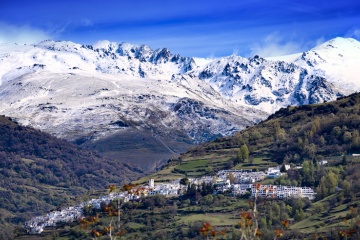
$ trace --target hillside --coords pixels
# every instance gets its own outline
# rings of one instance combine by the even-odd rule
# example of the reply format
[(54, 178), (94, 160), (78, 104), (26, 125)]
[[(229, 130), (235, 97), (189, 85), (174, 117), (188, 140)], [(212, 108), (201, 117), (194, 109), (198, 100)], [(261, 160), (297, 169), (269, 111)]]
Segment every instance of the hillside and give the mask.
[(102, 157), (97, 153), (85, 150), (64, 140), (59, 139), (34, 129), (20, 125), (7, 117), (0, 116), (0, 192), (1, 196), (0, 207), (1, 216), (0, 239), (6, 239), (11, 236), (14, 228), (35, 215), (40, 215), (50, 210), (71, 202), (73, 197), (88, 194), (89, 190), (104, 189), (109, 184), (119, 184), (128, 182), (141, 176), (142, 172), (130, 165), (117, 162)]
[[(341, 158), (343, 154), (360, 153), (359, 137), (360, 115), (360, 94), (356, 93), (346, 97), (340, 98), (336, 101), (317, 104), (283, 108), (271, 115), (265, 120), (254, 126), (246, 128), (230, 137), (219, 138), (209, 143), (204, 143), (183, 154), (178, 158), (170, 159), (167, 165), (164, 165), (162, 170), (150, 176), (156, 179), (164, 179), (184, 176), (185, 172), (189, 176), (202, 176), (210, 170), (215, 171), (225, 168), (250, 168), (259, 167), (263, 170), (268, 166), (284, 163), (300, 164), (305, 160), (319, 161), (323, 159)], [(240, 163), (236, 160), (239, 147), (245, 143), (248, 147), (253, 164), (248, 162)], [(147, 177), (138, 182), (146, 181)]]

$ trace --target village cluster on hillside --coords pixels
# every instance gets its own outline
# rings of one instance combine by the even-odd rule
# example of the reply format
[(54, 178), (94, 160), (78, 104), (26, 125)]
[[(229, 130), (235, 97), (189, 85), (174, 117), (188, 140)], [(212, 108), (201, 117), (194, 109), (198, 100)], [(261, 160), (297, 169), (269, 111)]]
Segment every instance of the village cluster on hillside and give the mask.
[[(266, 178), (275, 178), (281, 176), (280, 167), (268, 168), (266, 173), (261, 171), (255, 172), (240, 170), (221, 170), (214, 176), (204, 176), (200, 178), (192, 179), (188, 179), (190, 184), (200, 185), (204, 183), (213, 184), (214, 188), (214, 194), (226, 192), (230, 192), (236, 195), (244, 195), (273, 198), (282, 199), (290, 197), (305, 197), (312, 200), (316, 197), (313, 189), (306, 187), (285, 186), (271, 185), (263, 185), (254, 183), (264, 180)], [(99, 210), (102, 202), (108, 203), (115, 199), (121, 199), (125, 202), (132, 200), (136, 200), (142, 197), (158, 195), (170, 196), (180, 196), (186, 193), (187, 186), (180, 184), (181, 178), (168, 183), (159, 183), (155, 184), (154, 180), (150, 178), (148, 185), (139, 186), (135, 187), (128, 191), (117, 192), (113, 192), (107, 195), (81, 203), (73, 207), (69, 207), (58, 211), (54, 211), (42, 216), (36, 217), (25, 223), (25, 227), (28, 232), (32, 234), (40, 234), (46, 226), (54, 226), (60, 222), (70, 222), (75, 221), (83, 216), (82, 208), (88, 205), (92, 205)]]

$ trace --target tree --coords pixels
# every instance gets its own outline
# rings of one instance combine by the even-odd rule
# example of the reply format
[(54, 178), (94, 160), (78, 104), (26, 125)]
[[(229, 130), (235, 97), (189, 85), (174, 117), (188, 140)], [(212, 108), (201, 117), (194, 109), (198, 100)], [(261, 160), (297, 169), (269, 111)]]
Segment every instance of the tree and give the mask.
[(326, 175), (322, 177), (319, 185), (317, 189), (318, 198), (321, 199), (326, 197), (334, 193), (336, 188), (338, 184), (338, 177), (334, 172), (330, 171), (326, 174)]
[(296, 152), (293, 156), (293, 158), (292, 158), (295, 163), (299, 162), (301, 160), (301, 156), (297, 153)]
[(329, 192), (329, 194), (331, 194), (335, 192), (335, 188), (337, 187), (338, 183), (338, 177), (334, 172), (330, 171), (326, 176), (326, 181)]
[(209, 194), (204, 197), (204, 201), (206, 205), (211, 205), (213, 202), (213, 196), (210, 194)]
[(345, 133), (343, 135), (343, 141), (344, 143), (348, 143), (352, 142), (352, 135), (349, 131), (345, 131)]
[(226, 167), (227, 169), (231, 169), (234, 165), (234, 162), (232, 160), (228, 160), (226, 163)]
[(252, 133), (250, 137), (251, 140), (255, 141), (262, 138), (262, 135), (256, 128)]
[(276, 142), (276, 143), (280, 143), (284, 141), (286, 138), (286, 133), (284, 129), (280, 127), (280, 125), (278, 121), (275, 121), (274, 124), (274, 138)]
[(304, 211), (301, 209), (298, 210), (297, 209), (294, 217), (295, 221), (298, 221), (296, 222), (303, 220), (305, 217)]
[(266, 229), (267, 227), (267, 221), (266, 216), (262, 217), (260, 220), (259, 227), (262, 229)]
[(189, 183), (189, 179), (185, 177), (186, 178), (182, 178), (180, 181), (180, 184), (183, 185), (187, 186)]
[(343, 154), (342, 160), (341, 164), (343, 165), (347, 165), (347, 159), (345, 154)]
[(312, 161), (304, 161), (302, 165), (303, 185), (304, 184), (306, 186), (313, 186), (314, 182), (315, 182), (314, 175), (314, 166)]
[(242, 160), (243, 162), (249, 158), (249, 152), (248, 148), (246, 144), (243, 144), (240, 149)]
[(303, 149), (304, 145), (303, 143), (303, 139), (300, 137), (298, 137), (297, 141), (297, 145), (299, 149)]
[(230, 182), (232, 185), (234, 183), (236, 179), (233, 173), (231, 173), (227, 175), (227, 179), (231, 181)]
[[(298, 211), (302, 210), (304, 208), (305, 204), (302, 198), (290, 198), (288, 203), (291, 207), (291, 216), (294, 217)], [(290, 208), (289, 209), (290, 211)]]
[(288, 164), (290, 161), (290, 157), (287, 155), (286, 155), (283, 160), (283, 164)]
[(249, 162), (252, 166), (253, 165), (255, 160), (254, 158), (255, 157), (251, 155), (250, 157), (249, 155)]
[(214, 170), (212, 166), (208, 166), (206, 169), (207, 174), (214, 174)]
[(324, 146), (326, 142), (324, 137), (321, 135), (319, 139), (319, 144), (320, 146)]
[(314, 133), (320, 131), (321, 123), (319, 117), (317, 117), (313, 120), (312, 124), (312, 128), (311, 129)]
[(354, 148), (358, 148), (360, 144), (359, 143), (359, 134), (358, 130), (354, 130), (352, 134), (352, 141), (351, 146)]
[(273, 214), (273, 218), (279, 220), (280, 220), (280, 207), (278, 203), (274, 202), (273, 202), (271, 207), (272, 207)]
[(285, 164), (283, 163), (280, 168), (280, 172), (284, 173), (285, 172), (286, 172)]
[(315, 157), (316, 149), (316, 145), (313, 143), (309, 144), (311, 145), (306, 145), (304, 148), (304, 153), (308, 156), (313, 160)]
[(345, 180), (341, 183), (343, 184), (341, 186), (345, 197), (346, 195), (346, 197), (350, 196), (350, 189), (351, 185), (349, 181)]
[(165, 197), (163, 196), (165, 195), (162, 195), (158, 194), (153, 197), (154, 198), (154, 202), (155, 206), (159, 207), (163, 207), (166, 201)]
[(341, 132), (341, 128), (339, 126), (335, 126), (332, 131), (331, 134), (334, 138), (336, 138), (340, 136)]
[(236, 158), (235, 156), (234, 164), (237, 164), (243, 161), (242, 152), (241, 154), (241, 150), (240, 147), (237, 151)]
[(86, 216), (91, 216), (95, 215), (96, 211), (95, 207), (91, 204), (88, 204), (84, 206), (82, 210), (84, 215), (84, 216), (88, 217)]
[(189, 185), (188, 189), (187, 194), (192, 197), (193, 197), (195, 196), (197, 191), (197, 187), (196, 184), (192, 184), (190, 185), (189, 183), (188, 187)]

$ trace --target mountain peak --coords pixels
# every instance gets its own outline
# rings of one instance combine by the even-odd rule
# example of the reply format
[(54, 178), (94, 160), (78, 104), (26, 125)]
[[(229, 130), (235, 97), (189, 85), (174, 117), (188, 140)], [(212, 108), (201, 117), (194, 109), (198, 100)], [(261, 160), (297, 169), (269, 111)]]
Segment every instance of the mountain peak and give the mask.
[(73, 48), (80, 48), (81, 45), (70, 41), (61, 41), (49, 40), (45, 40), (40, 42), (37, 44), (32, 45), (35, 47), (44, 48), (46, 48), (50, 50), (67, 51), (68, 51)]
[(360, 48), (360, 42), (352, 38), (348, 38), (336, 37), (317, 46), (312, 49), (313, 50), (317, 50), (336, 49), (349, 50), (354, 47), (359, 48)]

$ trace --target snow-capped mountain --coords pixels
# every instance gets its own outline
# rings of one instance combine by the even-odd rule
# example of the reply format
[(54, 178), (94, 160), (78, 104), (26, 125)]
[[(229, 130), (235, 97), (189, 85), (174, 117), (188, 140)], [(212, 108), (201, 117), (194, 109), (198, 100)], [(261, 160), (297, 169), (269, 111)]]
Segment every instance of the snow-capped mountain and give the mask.
[[(217, 136), (226, 135), (250, 125), (266, 116), (263, 112), (240, 106), (235, 106), (225, 99), (209, 85), (200, 79), (179, 82), (171, 79), (173, 75), (188, 72), (197, 66), (194, 59), (172, 54), (166, 49), (153, 50), (147, 46), (137, 46), (125, 43), (119, 44), (102, 41), (90, 47), (69, 42), (44, 41), (36, 45), (15, 45), (11, 46), (5, 45), (0, 47), (1, 82), (0, 91), (0, 113), (16, 119), (20, 122), (73, 141), (80, 140), (97, 139), (112, 133), (132, 129), (148, 130), (156, 137), (172, 134), (177, 139), (179, 135), (188, 142), (199, 142), (211, 139)], [(197, 62), (207, 62), (202, 59)]]
[(260, 120), (282, 107), (327, 101), (360, 90), (360, 83), (357, 79), (360, 74), (360, 43), (353, 39), (336, 38), (304, 53), (296, 55), (265, 59), (259, 56), (247, 58), (232, 56), (214, 59), (191, 58), (173, 54), (166, 48), (154, 50), (145, 45), (138, 46), (127, 43), (120, 44), (104, 41), (91, 45), (82, 45), (70, 42), (45, 41), (35, 45), (0, 45), (0, 113), (15, 118), (21, 123), (35, 127), (73, 141), (80, 139), (97, 139), (109, 134), (130, 129), (148, 130), (156, 137), (173, 135), (174, 140), (180, 136), (190, 142), (205, 141), (221, 135), (228, 135)]
[[(202, 79), (211, 86), (225, 98), (233, 103), (239, 103), (243, 106), (250, 106), (268, 113), (272, 113), (280, 108), (290, 105), (301, 105), (333, 100), (340, 96), (349, 94), (360, 89), (360, 82), (358, 76), (360, 76), (360, 43), (353, 39), (336, 38), (304, 53), (274, 58), (265, 59), (259, 56), (247, 58), (243, 58), (239, 56), (233, 56), (217, 59), (186, 74), (190, 77)], [(183, 74), (178, 76), (183, 79)]]

